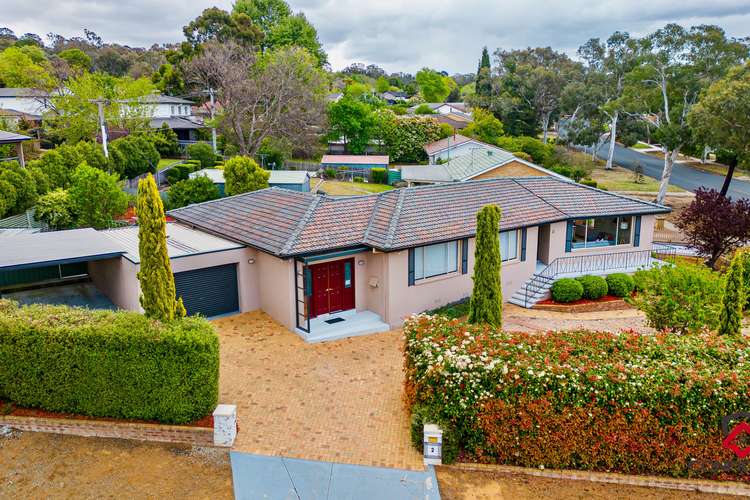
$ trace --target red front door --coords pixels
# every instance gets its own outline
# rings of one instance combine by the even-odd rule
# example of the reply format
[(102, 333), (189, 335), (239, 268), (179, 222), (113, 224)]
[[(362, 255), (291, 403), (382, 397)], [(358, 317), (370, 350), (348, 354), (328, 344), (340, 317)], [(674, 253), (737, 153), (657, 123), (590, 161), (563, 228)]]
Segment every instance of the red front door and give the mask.
[(354, 308), (354, 259), (344, 259), (310, 266), (312, 279), (312, 318), (320, 315)]

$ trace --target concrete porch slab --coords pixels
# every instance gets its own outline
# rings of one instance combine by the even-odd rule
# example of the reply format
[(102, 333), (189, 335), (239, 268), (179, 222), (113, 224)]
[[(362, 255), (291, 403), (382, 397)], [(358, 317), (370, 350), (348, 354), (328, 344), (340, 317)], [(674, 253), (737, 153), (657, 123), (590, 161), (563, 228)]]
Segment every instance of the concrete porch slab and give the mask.
[(362, 311), (350, 310), (330, 314), (322, 315), (310, 320), (310, 334), (299, 329), (295, 330), (309, 343), (326, 342), (345, 338), (389, 331), (391, 327), (382, 321), (381, 317), (372, 311)]
[(231, 452), (230, 456), (233, 478), (235, 498), (239, 500), (249, 499), (352, 500), (386, 499), (399, 500), (439, 500), (440, 496), (434, 468), (430, 468), (424, 471), (413, 471), (286, 458), (275, 456), (266, 456), (235, 452)]

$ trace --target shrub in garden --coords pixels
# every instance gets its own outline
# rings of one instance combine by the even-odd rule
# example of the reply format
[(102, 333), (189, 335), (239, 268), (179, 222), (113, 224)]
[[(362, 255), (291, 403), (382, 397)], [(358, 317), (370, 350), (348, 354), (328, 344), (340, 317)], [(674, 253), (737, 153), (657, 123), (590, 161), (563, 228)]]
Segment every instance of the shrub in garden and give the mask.
[(576, 278), (576, 279), (583, 287), (583, 298), (591, 300), (595, 300), (605, 296), (608, 292), (608, 286), (606, 280), (600, 276), (587, 275)]
[(216, 156), (213, 151), (212, 146), (206, 143), (195, 143), (187, 146), (187, 152), (190, 159), (199, 161), (202, 168), (212, 168), (216, 161)]
[(750, 339), (738, 336), (722, 336), (711, 333), (683, 336), (668, 334), (644, 335), (633, 332), (560, 331), (544, 333), (507, 333), (438, 316), (416, 315), (405, 321), (405, 397), (417, 421), (436, 423), (446, 429), (446, 436), (470, 461), (493, 462), (529, 467), (567, 468), (681, 476), (699, 474), (690, 470), (691, 460), (736, 460), (732, 452), (722, 447), (721, 417), (746, 409), (750, 404)]
[(678, 263), (674, 265), (659, 266), (648, 270), (640, 270), (635, 275), (636, 289), (640, 292), (637, 296), (625, 299), (630, 303), (645, 313), (649, 326), (659, 330), (669, 330), (679, 333), (696, 333), (706, 328), (713, 329), (717, 328), (723, 292), (723, 279), (719, 274), (705, 266)]
[(475, 262), (473, 279), (474, 283), (470, 298), (468, 320), (472, 323), (484, 323), (496, 327), (502, 327), (502, 297), (501, 260), (499, 236), (499, 227), (501, 216), (501, 209), (495, 205), (486, 205), (477, 213), (477, 220)]
[(75, 170), (71, 176), (70, 186), (67, 191), (71, 210), (76, 216), (75, 224), (80, 227), (92, 227), (98, 229), (109, 227), (114, 217), (122, 214), (127, 210), (128, 202), (128, 197), (119, 184), (119, 177), (115, 174), (109, 174), (101, 170), (82, 163)]
[(8, 400), (20, 406), (101, 417), (154, 420), (167, 423), (183, 423), (193, 421), (211, 413), (218, 401), (219, 342), (211, 324), (202, 318), (187, 318), (166, 323), (149, 319), (136, 312), (92, 310), (62, 306), (36, 305), (18, 308), (13, 302), (0, 300), (0, 399)]
[(268, 180), (270, 177), (270, 172), (263, 169), (251, 158), (244, 156), (237, 156), (228, 160), (224, 166), (225, 188), (226, 194), (230, 196), (266, 188), (268, 187)]
[(608, 288), (609, 294), (618, 297), (626, 297), (631, 295), (635, 287), (634, 279), (630, 275), (623, 273), (615, 273), (607, 276), (606, 281)]
[(35, 218), (46, 223), (52, 229), (59, 230), (71, 227), (75, 219), (75, 215), (72, 206), (68, 192), (59, 188), (40, 197), (37, 201), (35, 211)]
[(174, 209), (197, 203), (218, 199), (221, 196), (218, 188), (207, 176), (199, 176), (195, 178), (183, 180), (171, 185), (169, 192), (169, 208)]
[(388, 176), (386, 168), (373, 168), (371, 171), (371, 179), (373, 183), (382, 184), (387, 184), (387, 178)]
[(743, 257), (741, 252), (736, 252), (731, 262), (725, 278), (724, 291), (722, 299), (721, 312), (719, 320), (719, 334), (726, 335), (736, 335), (740, 334), (742, 325), (742, 315), (745, 298), (745, 287), (743, 281)]
[(161, 158), (154, 144), (147, 136), (140, 134), (136, 134), (120, 138), (113, 141), (109, 144), (110, 160), (114, 170), (124, 178), (131, 179), (147, 172), (155, 172)]
[(324, 171), (324, 178), (332, 180), (335, 180), (337, 172), (336, 169), (332, 168), (326, 168)]
[(561, 278), (554, 282), (551, 288), (551, 294), (554, 301), (564, 303), (573, 302), (582, 298), (584, 291), (583, 285), (575, 279), (571, 278)]

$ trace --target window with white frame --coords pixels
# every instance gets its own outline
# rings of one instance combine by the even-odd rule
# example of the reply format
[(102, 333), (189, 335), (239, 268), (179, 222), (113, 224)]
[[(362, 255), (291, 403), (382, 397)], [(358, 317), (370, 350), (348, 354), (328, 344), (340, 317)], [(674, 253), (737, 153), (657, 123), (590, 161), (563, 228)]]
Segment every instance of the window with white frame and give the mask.
[(605, 217), (576, 220), (573, 222), (572, 249), (602, 247), (609, 246), (630, 244), (632, 232), (632, 217), (616, 217)]
[(500, 234), (500, 242), (501, 260), (504, 261), (512, 260), (518, 258), (518, 230), (512, 230), (510, 231), (502, 231)]
[(458, 241), (443, 243), (420, 247), (414, 249), (414, 276), (415, 280), (424, 279), (458, 271)]

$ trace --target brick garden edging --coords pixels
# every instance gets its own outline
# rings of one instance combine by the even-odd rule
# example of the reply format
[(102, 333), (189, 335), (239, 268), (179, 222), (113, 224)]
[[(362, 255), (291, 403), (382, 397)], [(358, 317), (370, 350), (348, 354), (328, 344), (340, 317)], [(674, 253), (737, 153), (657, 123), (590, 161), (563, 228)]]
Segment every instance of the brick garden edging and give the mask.
[(739, 482), (703, 480), (697, 479), (682, 479), (665, 477), (632, 475), (612, 473), (566, 470), (548, 470), (492, 464), (464, 463), (456, 463), (445, 467), (468, 471), (487, 472), (541, 477), (555, 479), (589, 481), (593, 482), (666, 489), (728, 495), (745, 496), (750, 496), (750, 486)]
[(599, 302), (590, 302), (579, 304), (546, 304), (538, 303), (533, 306), (533, 309), (545, 311), (551, 311), (569, 313), (598, 312), (603, 311), (614, 311), (632, 309), (633, 307), (623, 300), (619, 299)]
[(90, 437), (127, 439), (145, 441), (189, 444), (208, 447), (229, 447), (233, 445), (237, 429), (236, 424), (236, 408), (232, 405), (219, 405), (214, 413), (214, 423), (212, 427), (206, 427), (138, 422), (57, 417), (18, 416), (10, 415), (0, 416), (0, 427), (5, 426), (22, 431), (39, 432)]

